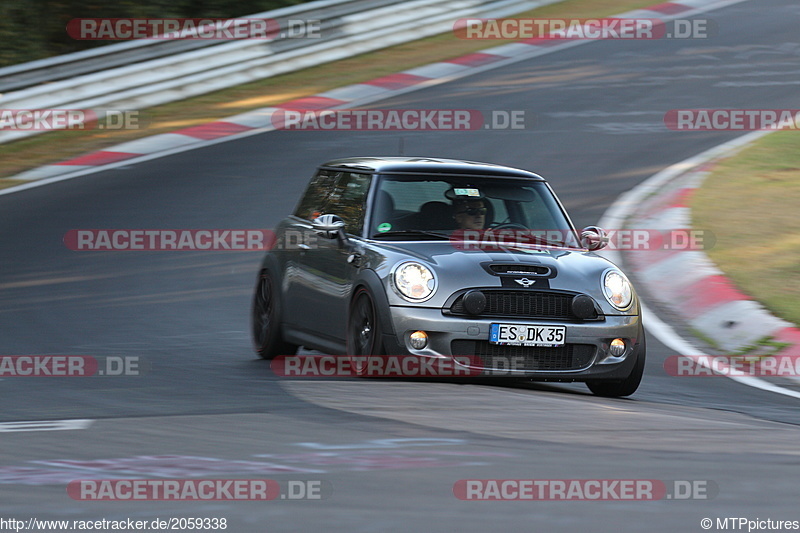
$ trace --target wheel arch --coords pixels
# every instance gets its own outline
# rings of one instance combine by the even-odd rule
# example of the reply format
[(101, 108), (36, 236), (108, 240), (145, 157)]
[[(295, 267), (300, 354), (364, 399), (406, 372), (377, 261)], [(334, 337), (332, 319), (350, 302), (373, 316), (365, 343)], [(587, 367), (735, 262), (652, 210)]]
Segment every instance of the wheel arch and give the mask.
[(279, 299), (279, 304), (282, 304), (285, 296), (283, 285), (283, 270), (277, 258), (272, 254), (267, 254), (262, 261), (257, 274), (257, 280), (266, 272), (269, 272), (273, 279)]
[(348, 310), (352, 305), (354, 300), (359, 289), (366, 288), (372, 297), (378, 313), (381, 325), (382, 333), (387, 334), (393, 334), (394, 330), (391, 318), (388, 298), (386, 294), (384, 285), (376, 272), (372, 270), (365, 269), (360, 273), (359, 278), (354, 281), (349, 301)]

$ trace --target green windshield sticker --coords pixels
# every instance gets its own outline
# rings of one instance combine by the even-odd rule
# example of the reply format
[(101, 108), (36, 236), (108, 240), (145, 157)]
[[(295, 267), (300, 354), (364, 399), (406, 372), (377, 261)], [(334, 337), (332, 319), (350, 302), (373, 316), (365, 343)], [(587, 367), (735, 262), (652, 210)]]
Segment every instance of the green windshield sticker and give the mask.
[(385, 232), (390, 231), (392, 227), (390, 223), (380, 223), (377, 228), (378, 232)]
[(480, 193), (478, 189), (474, 188), (455, 188), (454, 191), (457, 196), (480, 197)]

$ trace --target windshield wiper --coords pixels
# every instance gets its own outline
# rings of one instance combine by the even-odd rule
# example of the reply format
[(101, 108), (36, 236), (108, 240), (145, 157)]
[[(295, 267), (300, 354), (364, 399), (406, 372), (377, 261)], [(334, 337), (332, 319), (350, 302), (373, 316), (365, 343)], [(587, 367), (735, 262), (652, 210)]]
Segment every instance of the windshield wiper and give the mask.
[(449, 239), (448, 235), (430, 231), (422, 230), (415, 230), (412, 229), (408, 230), (398, 230), (382, 232), (373, 234), (371, 238), (399, 236), (423, 236), (434, 237), (438, 239)]

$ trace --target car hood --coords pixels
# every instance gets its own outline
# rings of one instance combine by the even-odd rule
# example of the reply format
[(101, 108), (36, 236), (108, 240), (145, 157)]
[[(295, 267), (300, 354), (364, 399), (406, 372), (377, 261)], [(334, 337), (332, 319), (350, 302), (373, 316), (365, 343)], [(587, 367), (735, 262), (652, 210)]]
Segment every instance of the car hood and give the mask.
[[(574, 291), (592, 295), (607, 314), (621, 314), (606, 302), (602, 292), (602, 274), (610, 268), (615, 268), (614, 264), (594, 253), (583, 250), (543, 247), (506, 247), (490, 250), (466, 247), (459, 242), (443, 241), (417, 241), (413, 242), (381, 242), (373, 247), (380, 257), (376, 270), (387, 282), (388, 292), (397, 298), (397, 304), (408, 305), (406, 301), (395, 295), (389, 287), (389, 279), (393, 266), (404, 260), (414, 260), (422, 262), (431, 268), (437, 278), (438, 287), (435, 295), (423, 305), (440, 308), (452, 293), (462, 289), (474, 287), (502, 287), (502, 277), (492, 274), (483, 267), (487, 264), (539, 265), (548, 267), (552, 272), (549, 278), (549, 289)], [(520, 279), (528, 276), (521, 274), (512, 276)]]

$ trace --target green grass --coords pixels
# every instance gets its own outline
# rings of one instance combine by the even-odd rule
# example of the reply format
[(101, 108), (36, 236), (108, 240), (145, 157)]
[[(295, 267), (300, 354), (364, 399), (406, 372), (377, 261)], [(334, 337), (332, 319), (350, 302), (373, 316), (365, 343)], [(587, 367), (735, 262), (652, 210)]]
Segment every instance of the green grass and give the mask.
[(733, 352), (733, 355), (738, 356), (745, 356), (756, 355), (760, 357), (767, 357), (779, 352), (788, 347), (790, 343), (774, 341), (772, 336), (765, 336), (751, 344), (743, 347)]
[(0, 189), (11, 187), (25, 183), (25, 180), (5, 179), (0, 179)]
[(721, 349), (720, 347), (714, 339), (704, 333), (700, 330), (695, 328), (690, 328), (690, 331), (694, 336), (703, 341), (710, 346), (716, 349)]
[(716, 236), (716, 246), (706, 251), (710, 257), (731, 279), (742, 292), (759, 301), (776, 315), (795, 324), (800, 324), (800, 218), (797, 214), (800, 206), (800, 132), (786, 131), (766, 136), (734, 156), (719, 163), (691, 200), (693, 228), (711, 230)]

